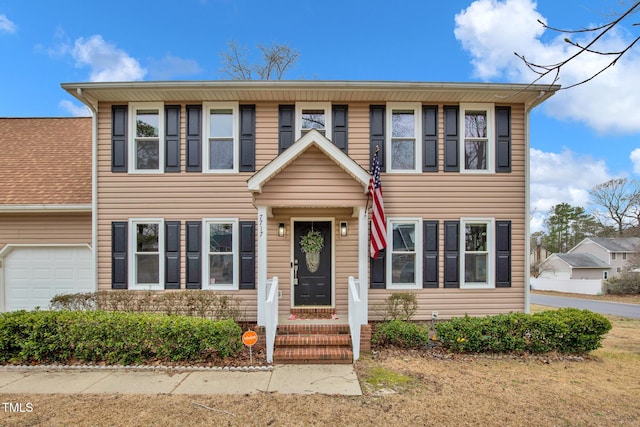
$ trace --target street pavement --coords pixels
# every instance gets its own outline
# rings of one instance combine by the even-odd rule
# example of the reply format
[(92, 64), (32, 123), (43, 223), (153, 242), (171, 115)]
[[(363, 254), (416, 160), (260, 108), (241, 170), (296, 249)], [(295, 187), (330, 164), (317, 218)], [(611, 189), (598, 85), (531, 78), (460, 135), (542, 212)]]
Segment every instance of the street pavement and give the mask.
[(530, 296), (530, 302), (533, 304), (555, 307), (567, 307), (581, 309), (586, 309), (597, 313), (604, 314), (614, 315), (623, 317), (640, 318), (640, 305), (601, 301), (586, 299), (565, 297), (559, 296), (538, 294), (532, 293)]
[(120, 394), (158, 394), (177, 395), (188, 394), (199, 395), (273, 393), (292, 394), (363, 395), (353, 365), (276, 365), (252, 370), (213, 370), (209, 369), (189, 370), (145, 369), (125, 368), (115, 369), (93, 368), (47, 367), (0, 367), (0, 395), (7, 394), (93, 394), (97, 393)]

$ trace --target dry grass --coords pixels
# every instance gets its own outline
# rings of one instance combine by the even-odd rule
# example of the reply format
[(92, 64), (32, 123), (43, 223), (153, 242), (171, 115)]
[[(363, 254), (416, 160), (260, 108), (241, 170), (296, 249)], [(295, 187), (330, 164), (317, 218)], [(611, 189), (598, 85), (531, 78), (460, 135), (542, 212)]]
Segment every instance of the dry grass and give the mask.
[[(231, 426), (286, 426), (290, 425), (381, 426), (433, 425), (454, 426), (522, 426), (527, 425), (582, 426), (640, 426), (640, 320), (612, 318), (614, 326), (604, 342), (604, 346), (583, 360), (553, 356), (532, 358), (512, 357), (473, 357), (386, 350), (358, 362), (356, 368), (366, 393), (360, 397), (268, 394), (223, 396), (163, 396), (85, 395), (0, 395), (1, 402), (32, 402), (34, 412), (18, 414), (0, 413), (0, 425), (7, 426), (107, 425), (112, 426), (198, 426), (202, 425)], [(379, 393), (383, 388), (389, 394)]]

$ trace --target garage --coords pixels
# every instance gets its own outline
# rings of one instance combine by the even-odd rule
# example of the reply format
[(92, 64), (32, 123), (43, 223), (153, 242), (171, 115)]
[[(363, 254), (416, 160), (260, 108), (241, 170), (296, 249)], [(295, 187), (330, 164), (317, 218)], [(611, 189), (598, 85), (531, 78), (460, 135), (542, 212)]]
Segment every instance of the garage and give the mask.
[(92, 253), (86, 245), (77, 246), (16, 247), (7, 253), (2, 261), (2, 271), (4, 298), (4, 311), (11, 311), (24, 309), (31, 310), (36, 308), (47, 309), (52, 297), (58, 294), (69, 293), (90, 292), (94, 291), (93, 276)]

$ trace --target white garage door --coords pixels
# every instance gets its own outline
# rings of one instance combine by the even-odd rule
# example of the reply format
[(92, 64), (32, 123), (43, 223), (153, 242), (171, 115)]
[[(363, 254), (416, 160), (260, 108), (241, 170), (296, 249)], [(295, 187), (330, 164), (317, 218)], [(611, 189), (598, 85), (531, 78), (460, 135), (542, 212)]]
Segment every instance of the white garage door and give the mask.
[(93, 283), (93, 272), (91, 250), (86, 247), (23, 247), (13, 249), (4, 259), (4, 274), (5, 310), (10, 311), (23, 309), (30, 310), (37, 308), (48, 309), (51, 298), (57, 294), (67, 293), (90, 292), (95, 290)]

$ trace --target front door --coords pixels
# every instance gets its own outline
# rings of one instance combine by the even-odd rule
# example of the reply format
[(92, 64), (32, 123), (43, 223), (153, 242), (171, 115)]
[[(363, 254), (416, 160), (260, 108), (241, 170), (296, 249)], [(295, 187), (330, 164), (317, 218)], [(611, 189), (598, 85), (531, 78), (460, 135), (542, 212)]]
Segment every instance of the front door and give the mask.
[(331, 306), (332, 300), (332, 223), (328, 221), (295, 221), (294, 226), (294, 248), (293, 252), (294, 258), (293, 262), (294, 272), (294, 306)]

